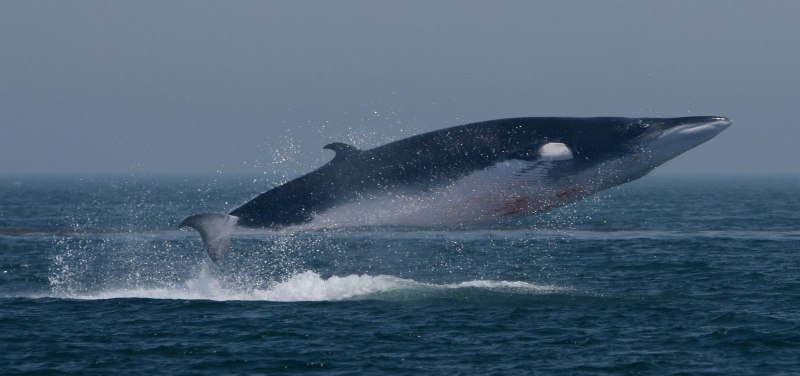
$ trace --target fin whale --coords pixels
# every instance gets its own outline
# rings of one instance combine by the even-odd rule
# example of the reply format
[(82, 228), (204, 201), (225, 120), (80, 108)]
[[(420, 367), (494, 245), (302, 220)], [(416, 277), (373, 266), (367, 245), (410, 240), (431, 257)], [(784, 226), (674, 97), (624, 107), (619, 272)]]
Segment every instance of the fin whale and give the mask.
[(674, 118), (627, 118), (615, 117), (581, 118), (553, 117), (500, 119), (462, 125), (421, 134), (365, 150), (340, 142), (323, 146), (335, 152), (334, 158), (318, 169), (267, 191), (229, 213), (196, 214), (185, 219), (179, 226), (197, 229), (212, 260), (217, 263), (225, 254), (234, 228), (279, 228), (307, 223), (319, 216), (336, 208), (383, 196), (403, 197), (423, 194), (429, 197), (401, 222), (412, 225), (473, 223), (534, 214), (573, 202), (600, 191), (638, 178), (678, 155), (712, 138), (732, 124), (730, 119), (718, 115)]

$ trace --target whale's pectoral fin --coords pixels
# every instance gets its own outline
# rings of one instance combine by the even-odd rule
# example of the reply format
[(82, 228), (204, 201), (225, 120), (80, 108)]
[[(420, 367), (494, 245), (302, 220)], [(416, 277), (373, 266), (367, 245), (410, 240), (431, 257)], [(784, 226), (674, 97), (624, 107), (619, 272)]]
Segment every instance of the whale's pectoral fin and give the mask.
[(227, 251), (232, 233), (239, 218), (235, 216), (228, 215), (223, 213), (206, 213), (189, 216), (180, 223), (180, 227), (191, 227), (198, 231), (211, 259), (216, 263), (222, 259)]
[(332, 150), (336, 152), (334, 159), (337, 160), (343, 160), (354, 156), (358, 154), (360, 150), (353, 146), (348, 144), (339, 142), (335, 142), (326, 145), (322, 148)]

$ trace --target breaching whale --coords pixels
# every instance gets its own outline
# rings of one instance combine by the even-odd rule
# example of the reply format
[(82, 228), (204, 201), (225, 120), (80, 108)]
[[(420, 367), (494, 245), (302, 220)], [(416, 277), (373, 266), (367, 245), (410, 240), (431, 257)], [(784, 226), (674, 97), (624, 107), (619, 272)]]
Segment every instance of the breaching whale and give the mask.
[(384, 223), (415, 225), (453, 225), (488, 221), (534, 214), (577, 201), (589, 195), (636, 179), (676, 156), (714, 137), (733, 123), (727, 117), (698, 116), (675, 118), (632, 118), (610, 117), (589, 118), (539, 117), (499, 119), (452, 127), (410, 137), (366, 150), (338, 142), (323, 146), (335, 152), (333, 159), (318, 169), (267, 191), (229, 213), (209, 213), (193, 215), (182, 221), (180, 226), (198, 230), (212, 260), (218, 262), (227, 250), (231, 234), (235, 227), (258, 228), (279, 228), (307, 223), (336, 209), (376, 200), (407, 199), (412, 209)]

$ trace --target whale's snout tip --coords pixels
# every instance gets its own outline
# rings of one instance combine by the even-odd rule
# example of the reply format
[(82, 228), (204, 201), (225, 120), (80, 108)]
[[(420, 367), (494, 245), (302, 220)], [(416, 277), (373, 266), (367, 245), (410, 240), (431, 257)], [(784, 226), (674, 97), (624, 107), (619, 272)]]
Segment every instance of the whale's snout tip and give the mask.
[(714, 117), (710, 117), (710, 121), (708, 122), (715, 123), (716, 123), (724, 128), (726, 128), (731, 125), (733, 124), (733, 120), (731, 118), (723, 116), (712, 116)]
[(682, 125), (677, 127), (676, 131), (679, 133), (689, 133), (708, 132), (716, 134), (723, 131), (732, 125), (733, 123), (731, 118), (724, 116), (705, 116), (707, 117), (689, 118), (687, 119), (691, 119)]

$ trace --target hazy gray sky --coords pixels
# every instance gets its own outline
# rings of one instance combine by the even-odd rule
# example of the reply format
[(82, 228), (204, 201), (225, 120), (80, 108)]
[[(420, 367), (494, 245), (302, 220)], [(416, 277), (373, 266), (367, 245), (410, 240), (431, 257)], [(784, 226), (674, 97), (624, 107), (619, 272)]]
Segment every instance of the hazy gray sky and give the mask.
[(1, 1), (0, 10), (0, 173), (275, 173), (298, 174), (320, 165), (333, 154), (320, 148), (329, 141), (345, 141), (365, 149), (408, 135), (469, 122), (516, 116), (648, 116), (725, 115), (733, 118), (736, 124), (715, 139), (661, 167), (662, 173), (800, 173), (800, 132), (798, 128), (800, 81), (800, 1), (502, 1), (368, 1)]

